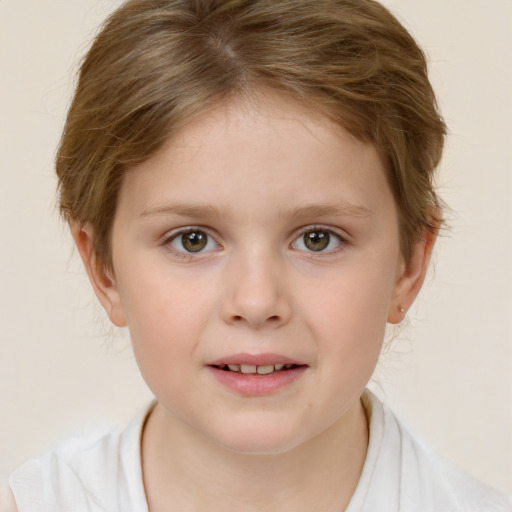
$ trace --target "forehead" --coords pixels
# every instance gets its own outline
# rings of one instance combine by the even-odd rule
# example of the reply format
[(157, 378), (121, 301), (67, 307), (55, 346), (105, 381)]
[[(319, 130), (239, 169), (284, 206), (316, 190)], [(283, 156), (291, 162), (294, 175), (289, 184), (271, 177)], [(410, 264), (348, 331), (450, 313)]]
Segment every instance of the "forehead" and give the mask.
[(122, 196), (130, 195), (129, 204), (138, 209), (139, 215), (170, 202), (203, 202), (216, 205), (227, 213), (232, 209), (246, 210), (249, 216), (255, 197), (259, 200), (258, 206), (267, 205), (274, 213), (282, 209), (284, 200), (291, 209), (304, 204), (346, 203), (370, 211), (384, 200), (393, 202), (381, 161), (373, 145), (358, 140), (344, 129), (326, 118), (296, 103), (277, 96), (266, 96), (247, 101), (223, 103), (203, 113), (174, 134), (157, 154), (128, 173), (122, 188)]
[(199, 150), (210, 150), (217, 147), (225, 149), (230, 142), (242, 144), (241, 149), (259, 152), (264, 145), (265, 153), (272, 151), (277, 154), (289, 150), (287, 157), (293, 152), (299, 157), (309, 150), (320, 150), (323, 154), (332, 150), (336, 151), (342, 138), (345, 143), (345, 152), (362, 155), (362, 148), (367, 146), (373, 152), (373, 148), (357, 139), (341, 126), (330, 120), (315, 107), (302, 105), (287, 96), (272, 92), (267, 94), (257, 91), (253, 97), (244, 96), (240, 99), (219, 103), (200, 114), (169, 138), (166, 147), (172, 147), (176, 156), (180, 155), (180, 149), (184, 154), (192, 148)]

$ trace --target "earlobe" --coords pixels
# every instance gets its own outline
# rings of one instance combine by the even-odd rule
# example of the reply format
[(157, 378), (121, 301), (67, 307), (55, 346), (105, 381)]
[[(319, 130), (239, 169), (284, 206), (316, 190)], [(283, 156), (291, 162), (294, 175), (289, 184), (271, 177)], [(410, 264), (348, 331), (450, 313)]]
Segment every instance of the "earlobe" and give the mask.
[(400, 323), (404, 318), (408, 309), (409, 309), (421, 289), (425, 279), (437, 235), (436, 232), (427, 231), (422, 239), (416, 243), (411, 257), (408, 263), (402, 263), (395, 286), (393, 295), (388, 313), (388, 322), (394, 324)]
[(94, 230), (90, 224), (83, 224), (71, 223), (70, 227), (72, 235), (96, 295), (112, 322), (119, 327), (123, 327), (127, 325), (118, 289), (112, 271), (108, 270), (104, 265), (98, 262), (96, 254), (94, 250)]

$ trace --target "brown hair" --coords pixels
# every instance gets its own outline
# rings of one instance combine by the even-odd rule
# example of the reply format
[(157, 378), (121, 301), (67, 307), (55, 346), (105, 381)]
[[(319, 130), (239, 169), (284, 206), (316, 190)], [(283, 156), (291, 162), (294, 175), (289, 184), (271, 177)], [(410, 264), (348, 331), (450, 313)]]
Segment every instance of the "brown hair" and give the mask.
[(78, 83), (57, 155), (56, 168), (59, 179), (61, 211), (69, 222), (91, 223), (95, 233), (95, 253), (102, 264), (111, 265), (110, 233), (124, 171), (152, 156), (181, 125), (216, 103), (264, 89), (276, 91), (322, 112), (361, 140), (373, 143), (381, 155), (398, 208), (401, 227), (401, 250), (406, 259), (410, 258), (414, 245), (425, 230), (434, 229), (441, 220), (431, 217), (439, 203), (433, 187), (433, 172), (441, 158), (445, 130), (428, 77), (425, 56), (408, 32), (386, 8), (372, 0), (129, 0), (107, 19), (81, 66)]

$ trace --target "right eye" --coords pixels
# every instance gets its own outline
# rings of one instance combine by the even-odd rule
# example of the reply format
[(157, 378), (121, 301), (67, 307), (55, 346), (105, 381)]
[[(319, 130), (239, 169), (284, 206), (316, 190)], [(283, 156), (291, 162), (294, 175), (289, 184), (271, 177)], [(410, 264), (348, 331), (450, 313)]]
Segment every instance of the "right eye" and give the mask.
[(320, 227), (314, 227), (304, 232), (296, 239), (292, 245), (293, 248), (303, 251), (317, 254), (334, 253), (342, 248), (345, 242), (345, 241), (340, 235), (329, 229)]
[(218, 249), (219, 245), (215, 241), (209, 234), (202, 230), (198, 229), (191, 229), (179, 232), (173, 235), (167, 242), (174, 250), (180, 253), (192, 254), (205, 252)]

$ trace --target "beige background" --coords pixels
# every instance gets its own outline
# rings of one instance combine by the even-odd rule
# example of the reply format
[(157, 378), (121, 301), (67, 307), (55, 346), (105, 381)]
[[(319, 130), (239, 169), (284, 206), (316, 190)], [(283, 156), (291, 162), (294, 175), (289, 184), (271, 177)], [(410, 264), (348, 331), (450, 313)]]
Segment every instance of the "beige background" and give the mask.
[[(409, 316), (409, 325), (382, 361), (375, 388), (416, 432), (458, 464), (497, 487), (512, 493), (512, 168), (512, 81), (511, 0), (386, 0), (388, 4), (419, 39), (432, 61), (431, 74), (451, 133), (440, 175), (441, 192), (454, 211), (450, 218), (452, 229), (438, 244), (435, 273)], [(125, 333), (113, 334), (92, 295), (65, 228), (59, 220), (54, 207), (55, 178), (51, 167), (72, 85), (71, 74), (99, 22), (119, 2), (90, 0), (0, 0), (0, 455), (0, 474), (5, 474), (28, 457), (46, 449), (62, 435), (105, 419), (122, 425), (151, 397), (136, 371)]]

